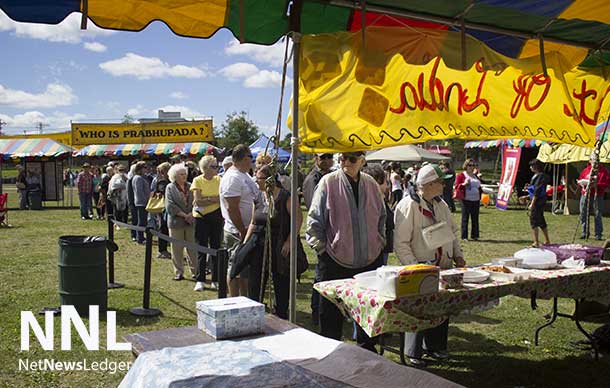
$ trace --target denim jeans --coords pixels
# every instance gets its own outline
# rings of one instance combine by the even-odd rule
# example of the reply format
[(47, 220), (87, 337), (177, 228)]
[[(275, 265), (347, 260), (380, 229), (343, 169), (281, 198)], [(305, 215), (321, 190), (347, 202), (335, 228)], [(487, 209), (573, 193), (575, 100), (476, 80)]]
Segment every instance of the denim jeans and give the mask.
[[(145, 206), (136, 206), (137, 222), (137, 226), (144, 227), (148, 226), (147, 225), (147, 213), (145, 209)], [(140, 231), (138, 231), (136, 235), (137, 237), (137, 241), (142, 244), (145, 240), (144, 232)]]
[[(579, 217), (582, 229), (582, 235), (584, 236), (586, 233), (586, 227), (585, 223), (588, 215), (585, 209), (586, 202), (589, 202), (589, 211), (594, 208), (594, 229), (596, 238), (601, 238), (603, 231), (602, 215), (603, 211), (603, 204), (604, 198), (603, 194), (597, 196), (597, 206), (594, 206), (594, 201), (593, 196), (590, 197), (590, 201), (586, 201), (586, 196), (582, 194), (580, 201), (580, 217)], [(591, 230), (590, 226), (588, 230)]]
[(89, 218), (92, 214), (92, 193), (79, 193), (80, 209), (81, 217)]

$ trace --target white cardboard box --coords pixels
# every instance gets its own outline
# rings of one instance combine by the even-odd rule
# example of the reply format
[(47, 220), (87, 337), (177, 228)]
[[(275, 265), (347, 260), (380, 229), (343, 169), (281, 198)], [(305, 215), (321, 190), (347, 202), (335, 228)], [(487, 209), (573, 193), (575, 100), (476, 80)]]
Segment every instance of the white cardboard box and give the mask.
[(263, 304), (254, 301), (245, 297), (241, 296), (237, 297), (211, 300), (200, 301), (196, 302), (198, 321), (198, 328), (217, 339), (221, 339), (242, 336), (257, 334), (263, 332), (265, 311)]

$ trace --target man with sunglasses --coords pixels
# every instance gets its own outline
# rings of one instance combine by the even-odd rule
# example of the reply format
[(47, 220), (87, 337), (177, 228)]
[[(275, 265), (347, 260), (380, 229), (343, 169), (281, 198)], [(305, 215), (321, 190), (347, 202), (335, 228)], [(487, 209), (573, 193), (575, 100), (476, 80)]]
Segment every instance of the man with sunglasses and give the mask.
[[(330, 172), (334, 162), (332, 153), (318, 153), (315, 157), (315, 163), (311, 170), (308, 174), (303, 183), (303, 197), (304, 203), (307, 209), (310, 208), (315, 189), (323, 176)], [(319, 322), (319, 295), (317, 291), (312, 288), (311, 304), (312, 316), (312, 323), (317, 326)], [(316, 265), (315, 269), (314, 282), (320, 282), (318, 274), (318, 266)]]
[[(349, 152), (340, 154), (340, 169), (322, 177), (315, 191), (308, 214), (306, 238), (308, 243), (318, 253), (318, 273), (320, 281), (350, 278), (359, 273), (373, 270), (382, 265), (382, 251), (385, 245), (385, 228), (386, 212), (384, 202), (376, 181), (370, 176), (360, 172), (365, 163), (364, 152)], [(343, 317), (339, 309), (329, 300), (322, 298), (320, 302), (319, 316), (321, 335), (341, 341), (343, 325)], [(358, 345), (375, 352), (375, 342), (358, 325), (357, 330), (357, 339)]]

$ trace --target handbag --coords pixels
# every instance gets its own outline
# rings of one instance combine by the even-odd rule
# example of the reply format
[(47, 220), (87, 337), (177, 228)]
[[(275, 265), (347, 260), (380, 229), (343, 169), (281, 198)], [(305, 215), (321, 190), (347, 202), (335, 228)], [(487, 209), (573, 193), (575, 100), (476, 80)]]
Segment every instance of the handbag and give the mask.
[(465, 197), (465, 189), (464, 187), (460, 185), (461, 186), (457, 186), (454, 188), (452, 198), (458, 200), (463, 200)]
[(26, 184), (22, 182), (17, 182), (16, 184), (16, 188), (20, 190), (22, 190), (26, 189)]
[(164, 196), (159, 196), (155, 195), (150, 197), (146, 206), (146, 210), (148, 213), (159, 214), (157, 213), (162, 213), (165, 207)]

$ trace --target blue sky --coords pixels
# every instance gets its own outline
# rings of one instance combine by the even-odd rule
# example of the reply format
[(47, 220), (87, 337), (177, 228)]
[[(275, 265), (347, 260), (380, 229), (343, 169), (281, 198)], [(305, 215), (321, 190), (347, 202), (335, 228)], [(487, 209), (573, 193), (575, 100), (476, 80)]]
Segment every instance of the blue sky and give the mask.
[[(195, 39), (176, 36), (163, 23), (155, 22), (140, 32), (129, 32), (101, 30), (90, 22), (86, 31), (80, 30), (80, 14), (71, 14), (59, 25), (15, 23), (0, 11), (0, 113), (0, 119), (8, 124), (3, 127), (3, 132), (10, 134), (37, 133), (37, 123), (45, 123), (44, 132), (64, 131), (70, 129), (70, 121), (116, 122), (128, 113), (135, 118), (157, 118), (157, 110), (180, 111), (185, 119), (211, 117), (218, 128), (230, 112), (244, 110), (264, 133), (273, 133), (278, 110), (284, 43), (280, 42), (273, 46), (240, 45), (230, 32), (222, 29), (210, 39)], [(288, 131), (285, 125), (288, 112), (292, 70), (289, 66), (283, 111), (282, 136)]]

